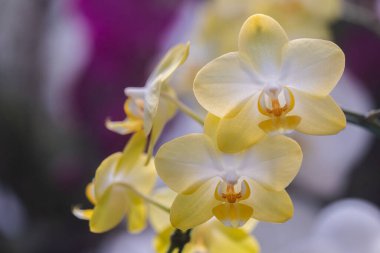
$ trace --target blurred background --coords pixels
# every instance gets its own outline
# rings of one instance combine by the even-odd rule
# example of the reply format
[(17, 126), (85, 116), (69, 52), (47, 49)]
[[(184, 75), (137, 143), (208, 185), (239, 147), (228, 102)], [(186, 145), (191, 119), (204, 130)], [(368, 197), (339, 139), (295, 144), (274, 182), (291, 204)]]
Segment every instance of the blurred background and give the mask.
[[(73, 205), (87, 202), (84, 195), (85, 186), (91, 180), (98, 165), (106, 156), (123, 148), (127, 138), (108, 131), (104, 126), (105, 118), (123, 119), (124, 88), (128, 86), (143, 86), (154, 64), (169, 47), (179, 42), (191, 41), (190, 57), (183, 70), (173, 81), (180, 98), (189, 105), (199, 110), (191, 94), (191, 80), (198, 69), (217, 56), (236, 49), (237, 31), (246, 18), (255, 13), (269, 14), (279, 21), (292, 38), (309, 37), (334, 40), (346, 53), (346, 71), (333, 95), (341, 106), (359, 114), (380, 107), (380, 3), (375, 0), (342, 1), (334, 0), (260, 0), (243, 1), (221, 0), (40, 0), (0, 0), (0, 253), (121, 252), (153, 252), (149, 245), (152, 234), (149, 230), (138, 236), (127, 235), (123, 225), (105, 234), (90, 234), (87, 222), (76, 219), (70, 212)], [(354, 230), (362, 231), (357, 226), (366, 222), (358, 222), (344, 229), (340, 225), (370, 217), (368, 232), (374, 239), (372, 248), (367, 250), (359, 248), (357, 252), (380, 252), (380, 140), (362, 128), (350, 125), (338, 135), (325, 137), (294, 136), (303, 147), (305, 159), (301, 172), (289, 190), (296, 206), (294, 219), (283, 225), (259, 224), (254, 232), (262, 246), (262, 252), (270, 253), (289, 248), (289, 253), (301, 252), (311, 253), (317, 239), (306, 239), (323, 232), (322, 223), (338, 209), (353, 211), (347, 214), (337, 214), (338, 218), (347, 215), (343, 220), (333, 219), (333, 225), (344, 230), (325, 228), (335, 236), (342, 235), (341, 231)], [(189, 123), (187, 117), (179, 116), (167, 126), (167, 135), (162, 137), (165, 141), (182, 134), (201, 130)], [(324, 252), (346, 252), (328, 242)], [(347, 198), (356, 200), (339, 201)], [(343, 244), (350, 240), (342, 239)]]

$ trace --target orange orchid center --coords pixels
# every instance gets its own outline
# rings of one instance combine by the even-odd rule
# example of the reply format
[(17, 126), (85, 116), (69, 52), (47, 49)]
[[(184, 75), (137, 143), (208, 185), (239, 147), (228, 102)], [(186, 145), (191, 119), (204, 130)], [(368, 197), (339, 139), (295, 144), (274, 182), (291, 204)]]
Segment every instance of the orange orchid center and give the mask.
[(290, 90), (284, 87), (270, 86), (264, 89), (259, 98), (258, 108), (261, 113), (269, 117), (274, 118), (279, 118), (285, 116), (288, 112), (292, 110), (294, 106), (294, 97)]
[(234, 185), (230, 184), (227, 184), (227, 188), (226, 193), (221, 192), (221, 198), (228, 201), (230, 203), (234, 203), (243, 196), (241, 192), (236, 193), (234, 189)]
[(259, 123), (259, 127), (266, 132), (269, 133), (273, 132), (288, 133), (292, 132), (299, 124), (301, 120), (301, 117), (294, 115), (288, 116), (287, 114), (294, 108), (295, 102), (294, 97), (292, 93), (288, 88), (279, 86), (272, 86), (268, 85), (260, 94), (258, 105), (259, 112), (270, 118)]
[(234, 204), (240, 200), (246, 199), (248, 198), (250, 194), (250, 190), (247, 182), (246, 181), (242, 181), (240, 185), (240, 190), (236, 189), (238, 184), (229, 182), (223, 182), (219, 183), (216, 189), (215, 195), (216, 199), (226, 203)]

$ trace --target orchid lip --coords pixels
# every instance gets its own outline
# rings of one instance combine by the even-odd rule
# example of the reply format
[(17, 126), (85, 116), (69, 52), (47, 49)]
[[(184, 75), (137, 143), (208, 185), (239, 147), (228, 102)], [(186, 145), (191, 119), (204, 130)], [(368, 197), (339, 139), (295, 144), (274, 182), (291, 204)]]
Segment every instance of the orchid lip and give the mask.
[(267, 85), (261, 93), (259, 99), (258, 108), (261, 113), (272, 118), (278, 118), (283, 116), (293, 109), (294, 105), (294, 96), (288, 88), (275, 85)]

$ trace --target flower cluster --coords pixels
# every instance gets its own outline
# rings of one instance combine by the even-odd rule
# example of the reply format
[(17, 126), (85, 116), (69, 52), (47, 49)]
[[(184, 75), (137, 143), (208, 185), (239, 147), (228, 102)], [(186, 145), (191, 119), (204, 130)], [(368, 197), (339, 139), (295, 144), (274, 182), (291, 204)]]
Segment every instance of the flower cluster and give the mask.
[(137, 132), (131, 139), (123, 151), (111, 155), (104, 160), (97, 169), (94, 180), (86, 187), (86, 195), (90, 202), (95, 206), (93, 210), (82, 210), (77, 207), (74, 208), (73, 212), (78, 218), (85, 219), (90, 221), (90, 230), (95, 233), (99, 233), (107, 231), (113, 228), (121, 221), (124, 216), (128, 216), (128, 230), (133, 233), (139, 232), (145, 228), (147, 212), (144, 200), (144, 195), (149, 194), (152, 190), (155, 184), (156, 176), (154, 165), (152, 161), (145, 165), (146, 159), (146, 155), (142, 153), (145, 143), (145, 135), (141, 132)]
[[(111, 155), (104, 160), (97, 169), (94, 180), (86, 187), (86, 195), (90, 202), (95, 205), (94, 210), (82, 210), (78, 207), (73, 208), (73, 212), (78, 218), (90, 220), (90, 231), (97, 233), (105, 232), (116, 226), (126, 214), (128, 218), (128, 231), (133, 232), (139, 232), (145, 228), (147, 214), (145, 201), (149, 196), (155, 184), (156, 178), (156, 173), (153, 161), (150, 157), (154, 147), (165, 125), (175, 114), (177, 107), (171, 100), (161, 98), (175, 96), (175, 94), (168, 85), (167, 81), (176, 69), (186, 60), (189, 50), (189, 44), (179, 44), (167, 53), (154, 70), (143, 88), (126, 88), (125, 92), (128, 96), (123, 108), (127, 116), (125, 120), (116, 122), (106, 119), (106, 127), (110, 130), (123, 135), (133, 133), (123, 152), (119, 152)], [(150, 136), (149, 141), (148, 153), (145, 153), (147, 141), (147, 136)]]
[[(194, 93), (198, 102), (207, 112), (206, 119), (201, 119), (180, 101), (170, 83), (170, 77), (185, 61), (189, 53), (189, 44), (180, 44), (170, 49), (151, 74), (144, 88), (128, 88), (124, 91), (128, 97), (124, 107), (127, 118), (123, 121), (106, 120), (106, 128), (120, 134), (134, 134), (123, 151), (112, 155), (105, 159), (98, 168), (94, 179), (87, 189), (87, 196), (95, 206), (94, 210), (73, 209), (77, 217), (90, 220), (90, 229), (94, 232), (104, 232), (116, 226), (126, 214), (130, 232), (139, 232), (145, 227), (148, 207), (152, 225), (158, 234), (155, 243), (156, 252), (165, 252), (169, 246), (169, 237), (175, 228), (184, 231), (193, 229), (191, 240), (185, 252), (223, 252), (224, 243), (228, 244), (238, 252), (259, 252), (258, 244), (249, 234), (253, 228), (250, 224), (260, 221), (283, 223), (293, 216), (293, 205), (286, 189), (296, 176), (302, 164), (302, 151), (297, 142), (285, 135), (293, 131), (314, 135), (336, 134), (345, 127), (346, 119), (341, 109), (329, 95), (339, 80), (344, 70), (345, 58), (341, 49), (332, 42), (318, 39), (302, 39), (290, 40), (280, 24), (269, 16), (258, 14), (249, 17), (243, 24), (238, 37), (238, 50), (223, 55), (211, 61), (199, 70), (194, 80)], [(166, 124), (175, 115), (177, 108), (203, 124), (203, 133), (193, 133), (172, 140), (162, 145), (153, 159), (153, 149)], [(156, 177), (155, 171), (171, 190), (164, 189), (152, 194)]]
[(210, 62), (199, 71), (194, 81), (194, 93), (199, 102), (209, 113), (205, 123), (205, 133), (188, 135), (164, 144), (157, 153), (156, 160), (157, 172), (167, 185), (178, 193), (171, 209), (171, 221), (174, 226), (183, 229), (189, 229), (206, 221), (214, 216), (227, 225), (237, 227), (243, 225), (250, 218), (274, 222), (284, 222), (292, 216), (293, 208), (289, 197), (284, 190), (295, 177), (301, 165), (302, 153), (298, 143), (280, 134), (295, 130), (308, 134), (335, 134), (345, 127), (345, 115), (329, 95), (343, 73), (344, 67), (344, 55), (338, 46), (329, 41), (310, 39), (301, 39), (289, 41), (282, 27), (273, 19), (264, 15), (253, 15), (243, 24), (239, 36), (239, 51), (225, 54)]

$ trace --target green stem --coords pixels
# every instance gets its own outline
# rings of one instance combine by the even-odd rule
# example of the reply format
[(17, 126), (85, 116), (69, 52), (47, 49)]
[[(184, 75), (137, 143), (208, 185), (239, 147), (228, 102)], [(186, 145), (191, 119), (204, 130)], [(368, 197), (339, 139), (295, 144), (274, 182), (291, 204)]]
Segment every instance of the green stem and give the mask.
[(188, 116), (190, 117), (203, 126), (204, 124), (204, 120), (196, 113), (189, 107), (176, 98), (165, 93), (161, 93), (164, 98), (174, 103), (179, 109), (180, 110)]
[(169, 208), (162, 204), (158, 202), (146, 195), (138, 191), (129, 185), (128, 184), (120, 183), (124, 186), (132, 191), (137, 195), (146, 201), (160, 209), (168, 213), (170, 213), (170, 208)]
[(369, 30), (372, 31), (379, 36), (380, 36), (380, 25), (379, 20), (374, 12), (369, 9), (366, 8), (354, 3), (348, 1), (344, 1), (343, 4), (344, 13), (343, 18), (344, 19), (348, 22), (360, 25), (365, 27)]
[(374, 110), (369, 112), (365, 115), (360, 114), (352, 112), (345, 110), (343, 110), (346, 116), (347, 122), (357, 125), (366, 129), (374, 134), (378, 137), (380, 137), (380, 123), (379, 118), (380, 114), (380, 110)]

